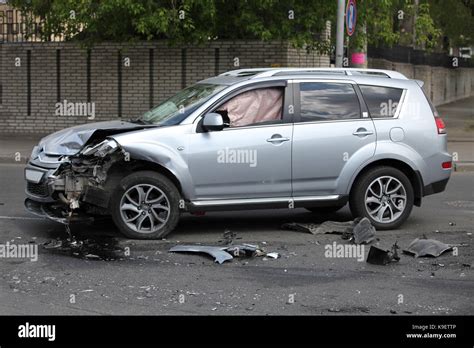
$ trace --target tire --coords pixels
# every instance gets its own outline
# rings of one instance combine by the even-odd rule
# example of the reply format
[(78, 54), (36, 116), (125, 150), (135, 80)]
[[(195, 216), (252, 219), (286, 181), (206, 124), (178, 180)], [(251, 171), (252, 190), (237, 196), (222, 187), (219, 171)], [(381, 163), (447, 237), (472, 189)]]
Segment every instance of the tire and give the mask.
[[(173, 183), (166, 177), (161, 174), (151, 171), (140, 171), (129, 175), (123, 178), (117, 188), (113, 193), (111, 199), (111, 214), (114, 222), (124, 236), (134, 239), (160, 239), (166, 236), (173, 231), (179, 221), (180, 213), (179, 205), (180, 197), (179, 192)], [(141, 201), (138, 199), (141, 195)]]
[[(357, 179), (352, 188), (349, 199), (349, 203), (351, 211), (354, 217), (367, 217), (378, 230), (386, 230), (395, 229), (402, 225), (409, 216), (413, 207), (414, 199), (414, 191), (411, 182), (403, 172), (395, 168), (386, 166), (379, 166), (370, 169), (364, 173)], [(398, 186), (400, 188), (395, 190)]]
[(306, 207), (307, 210), (313, 213), (325, 215), (323, 214), (329, 214), (334, 213), (341, 209), (345, 206), (345, 204), (343, 205), (332, 206), (320, 207)]

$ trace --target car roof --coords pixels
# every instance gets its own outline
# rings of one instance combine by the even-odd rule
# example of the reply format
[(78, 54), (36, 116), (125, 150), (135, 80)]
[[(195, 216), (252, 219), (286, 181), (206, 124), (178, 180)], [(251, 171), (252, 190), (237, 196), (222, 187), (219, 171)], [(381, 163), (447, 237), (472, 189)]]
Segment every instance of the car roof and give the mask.
[(253, 69), (242, 69), (229, 71), (218, 76), (226, 76), (243, 77), (258, 78), (274, 76), (299, 75), (320, 75), (325, 74), (334, 75), (357, 76), (361, 75), (364, 76), (380, 77), (400, 79), (407, 79), (406, 76), (396, 71), (391, 70), (377, 69), (340, 68), (257, 68)]
[[(409, 80), (406, 76), (396, 71), (379, 69), (338, 68), (255, 68), (253, 69), (242, 69), (229, 71), (217, 76), (198, 82), (201, 83), (207, 83), (227, 85), (242, 84), (253, 82), (279, 80), (283, 79), (288, 80), (320, 79), (329, 80), (341, 80), (350, 81), (361, 84), (389, 86), (407, 88), (413, 84), (413, 80)], [(422, 81), (417, 81), (418, 85), (422, 86)]]

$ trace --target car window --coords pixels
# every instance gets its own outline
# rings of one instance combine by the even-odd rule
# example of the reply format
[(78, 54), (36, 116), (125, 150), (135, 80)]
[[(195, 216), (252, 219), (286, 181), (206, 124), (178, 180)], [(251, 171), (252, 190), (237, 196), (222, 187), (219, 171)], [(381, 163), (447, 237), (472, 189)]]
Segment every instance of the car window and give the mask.
[(377, 86), (363, 85), (359, 85), (360, 88), (365, 101), (368, 107), (371, 117), (377, 118), (384, 117), (393, 117), (395, 113), (403, 91), (402, 89), (396, 88)]
[(360, 104), (356, 93), (352, 85), (347, 83), (311, 82), (300, 83), (300, 113), (302, 121), (338, 120), (341, 119), (355, 119), (360, 117)]
[(260, 88), (244, 92), (230, 99), (216, 109), (216, 112), (220, 113), (230, 125), (230, 127), (238, 127), (266, 123), (275, 123), (282, 120), (283, 98), (284, 88)]

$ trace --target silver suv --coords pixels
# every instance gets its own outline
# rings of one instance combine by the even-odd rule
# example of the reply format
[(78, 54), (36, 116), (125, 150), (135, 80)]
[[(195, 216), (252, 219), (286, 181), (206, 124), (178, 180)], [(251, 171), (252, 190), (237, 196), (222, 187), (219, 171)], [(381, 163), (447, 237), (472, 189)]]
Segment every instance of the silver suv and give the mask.
[(175, 228), (182, 212), (268, 208), (305, 208), (316, 213), (335, 212), (348, 202), (354, 216), (367, 217), (379, 229), (395, 229), (408, 218), (414, 204), (420, 207), (423, 196), (443, 191), (451, 174), (451, 156), (447, 151), (446, 129), (443, 122), (421, 88), (423, 82), (408, 79), (399, 72), (368, 69), (277, 69), (238, 69), (200, 82), (181, 91), (137, 119), (92, 123), (69, 128), (47, 136), (34, 148), (25, 173), (27, 184), (25, 205), (29, 211), (65, 223), (109, 214), (122, 233), (131, 238), (151, 239), (164, 237)]

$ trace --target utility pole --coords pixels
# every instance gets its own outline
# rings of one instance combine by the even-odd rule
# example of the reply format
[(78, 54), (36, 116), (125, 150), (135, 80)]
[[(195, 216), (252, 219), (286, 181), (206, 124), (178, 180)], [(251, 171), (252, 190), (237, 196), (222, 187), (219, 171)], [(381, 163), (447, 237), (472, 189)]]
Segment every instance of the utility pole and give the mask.
[(417, 47), (416, 39), (417, 37), (416, 30), (416, 26), (417, 16), (419, 4), (419, 0), (414, 0), (414, 11), (413, 20), (412, 35), (412, 39), (413, 49), (416, 49)]
[(337, 13), (336, 36), (336, 56), (335, 63), (336, 67), (343, 67), (343, 52), (344, 30), (344, 10), (345, 0), (338, 0)]

